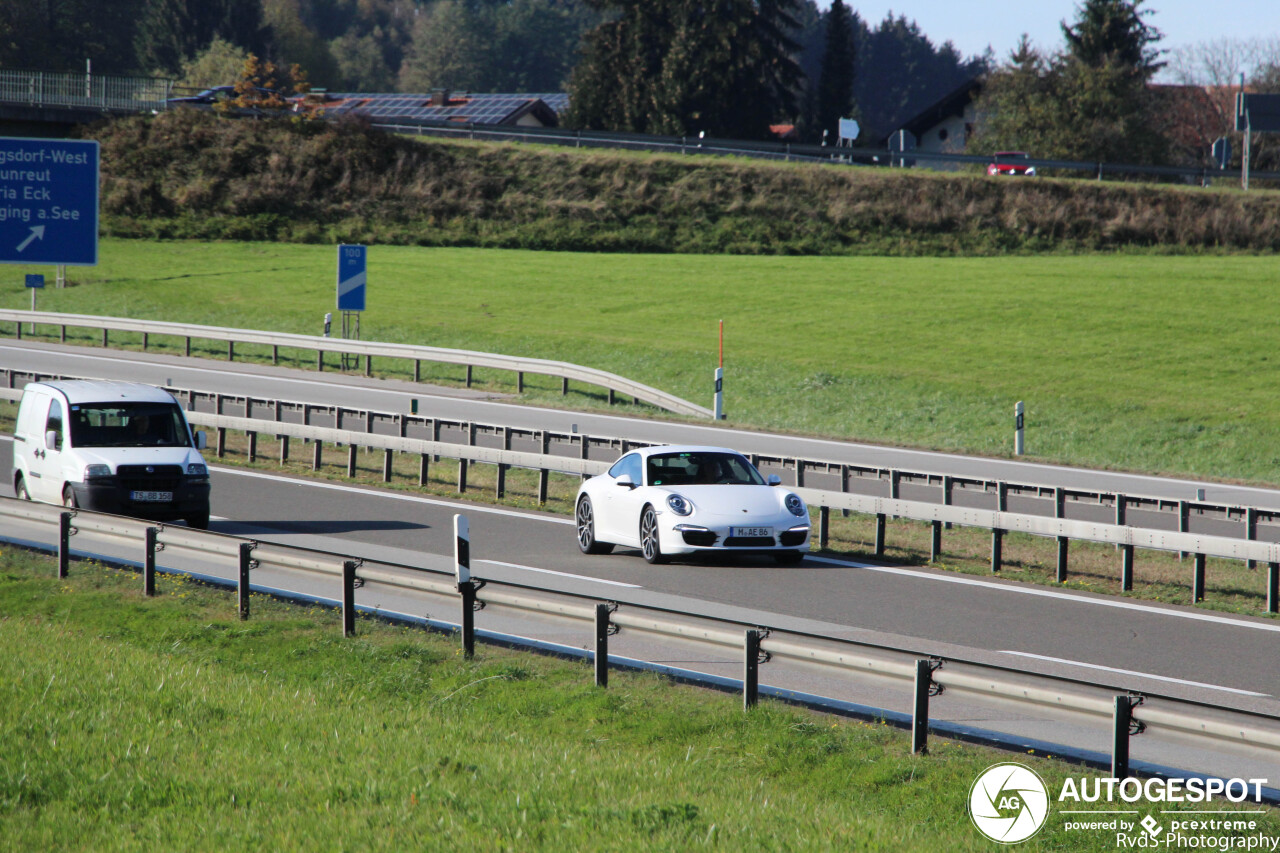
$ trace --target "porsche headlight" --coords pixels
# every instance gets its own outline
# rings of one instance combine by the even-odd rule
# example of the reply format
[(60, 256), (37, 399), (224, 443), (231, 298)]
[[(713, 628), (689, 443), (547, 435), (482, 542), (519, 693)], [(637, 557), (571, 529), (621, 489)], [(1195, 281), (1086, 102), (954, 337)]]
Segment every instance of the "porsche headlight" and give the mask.
[(806, 506), (803, 500), (792, 492), (786, 496), (784, 501), (786, 508), (794, 515), (798, 517), (803, 517), (806, 513)]
[(682, 496), (677, 494), (672, 494), (667, 497), (667, 505), (677, 516), (687, 516), (691, 514), (693, 508), (690, 502)]

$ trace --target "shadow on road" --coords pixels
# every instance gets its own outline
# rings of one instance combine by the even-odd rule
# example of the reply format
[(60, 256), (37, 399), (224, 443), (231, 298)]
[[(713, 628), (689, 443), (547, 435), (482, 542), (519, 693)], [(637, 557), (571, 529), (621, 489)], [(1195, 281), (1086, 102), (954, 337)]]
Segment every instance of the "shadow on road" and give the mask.
[(264, 530), (310, 535), (340, 534), (361, 531), (429, 530), (430, 525), (412, 522), (374, 519), (329, 519), (325, 520), (265, 520), (250, 522), (231, 520), (216, 520), (210, 523), (210, 531), (231, 535), (245, 535)]

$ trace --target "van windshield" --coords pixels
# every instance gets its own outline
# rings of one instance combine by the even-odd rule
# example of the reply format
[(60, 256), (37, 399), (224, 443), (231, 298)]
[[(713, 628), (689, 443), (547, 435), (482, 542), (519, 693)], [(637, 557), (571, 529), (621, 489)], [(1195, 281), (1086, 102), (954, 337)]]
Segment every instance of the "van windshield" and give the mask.
[(107, 403), (75, 404), (71, 406), (70, 419), (71, 442), (73, 447), (185, 447), (191, 444), (180, 409), (177, 404), (114, 402)]

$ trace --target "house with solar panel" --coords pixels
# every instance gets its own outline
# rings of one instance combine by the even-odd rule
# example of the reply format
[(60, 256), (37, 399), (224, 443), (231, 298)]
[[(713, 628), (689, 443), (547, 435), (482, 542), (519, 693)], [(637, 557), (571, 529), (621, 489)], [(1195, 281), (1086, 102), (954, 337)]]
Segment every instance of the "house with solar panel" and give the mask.
[(531, 94), (489, 94), (455, 93), (444, 90), (427, 94), (314, 92), (295, 100), (300, 108), (316, 112), (329, 119), (352, 114), (364, 117), (376, 124), (404, 125), (449, 123), (517, 127), (554, 127), (558, 125), (558, 115), (568, 107), (568, 95), (563, 93)]

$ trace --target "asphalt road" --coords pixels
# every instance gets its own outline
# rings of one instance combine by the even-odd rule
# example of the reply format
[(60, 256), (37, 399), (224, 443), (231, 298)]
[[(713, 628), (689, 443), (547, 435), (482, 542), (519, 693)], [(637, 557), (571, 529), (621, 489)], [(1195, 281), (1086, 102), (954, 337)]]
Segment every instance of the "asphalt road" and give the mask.
[[(477, 574), (567, 589), (618, 588), (634, 599), (648, 596), (749, 614), (774, 628), (821, 625), (828, 631), (880, 642), (1245, 709), (1280, 713), (1280, 680), (1271, 664), (1280, 622), (1038, 587), (929, 570), (807, 558), (801, 566), (785, 568), (750, 558), (650, 567), (633, 551), (621, 549), (606, 557), (579, 554), (569, 518), (216, 467), (213, 476), (213, 530), (416, 565), (443, 567), (452, 553), (452, 515), (462, 511), (470, 517)], [(820, 455), (868, 464), (868, 454), (889, 454), (899, 467), (972, 473), (1026, 480), (1126, 476), (767, 435), (718, 428), (527, 408), (426, 387), (242, 365), (222, 365), (132, 354), (30, 345), (0, 344), (0, 364), (24, 369), (182, 385), (232, 393), (403, 411), (414, 396), (428, 415), (563, 429), (576, 422), (582, 430), (652, 440), (727, 444), (747, 451)], [(1186, 483), (1140, 477), (1145, 494), (1185, 494)], [(1248, 489), (1255, 502), (1260, 492), (1280, 507), (1276, 493)], [(6, 485), (11, 454), (5, 451)]]

